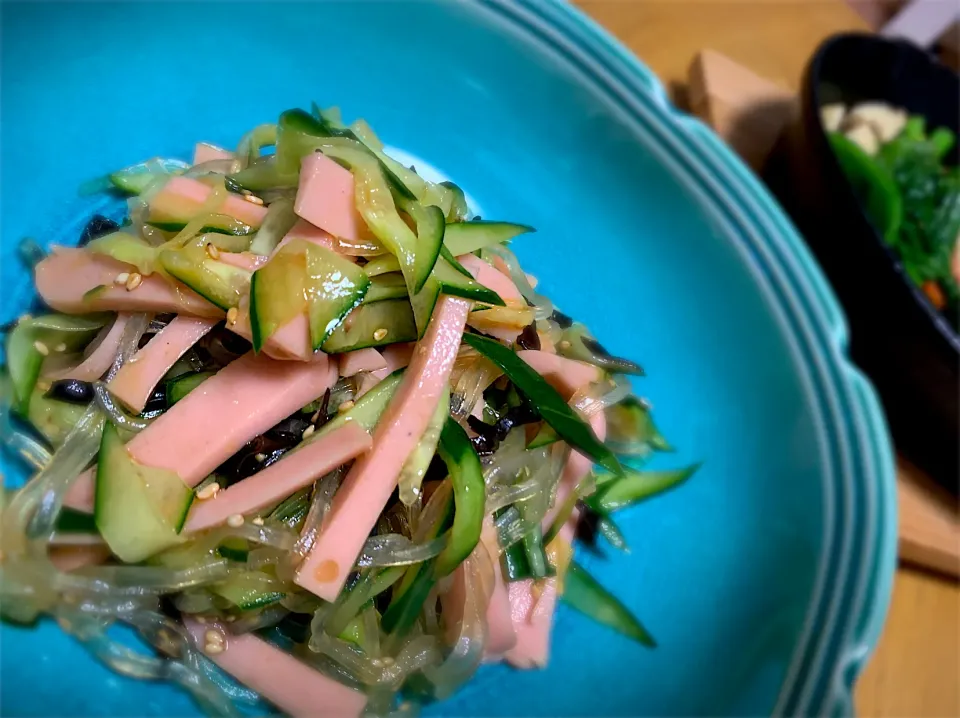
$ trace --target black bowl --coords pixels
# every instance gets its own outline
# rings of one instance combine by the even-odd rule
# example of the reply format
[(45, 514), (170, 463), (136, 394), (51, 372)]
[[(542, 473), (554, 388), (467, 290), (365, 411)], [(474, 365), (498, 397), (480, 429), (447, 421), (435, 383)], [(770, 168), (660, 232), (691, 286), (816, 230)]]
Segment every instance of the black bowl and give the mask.
[[(927, 118), (927, 128), (945, 127), (960, 131), (960, 77), (920, 49), (908, 43), (869, 35), (843, 34), (824, 41), (809, 63), (803, 80), (800, 111), (781, 138), (764, 171), (764, 177), (805, 236), (819, 260), (842, 303), (850, 323), (852, 357), (868, 373), (880, 393), (898, 449), (949, 488), (956, 490), (958, 475), (958, 439), (960, 431), (960, 338), (949, 320), (936, 309), (906, 275), (897, 257), (888, 247), (862, 207), (831, 148), (820, 119), (820, 106), (839, 100), (850, 106), (865, 100), (881, 101)], [(949, 163), (958, 161), (958, 147), (953, 148)]]

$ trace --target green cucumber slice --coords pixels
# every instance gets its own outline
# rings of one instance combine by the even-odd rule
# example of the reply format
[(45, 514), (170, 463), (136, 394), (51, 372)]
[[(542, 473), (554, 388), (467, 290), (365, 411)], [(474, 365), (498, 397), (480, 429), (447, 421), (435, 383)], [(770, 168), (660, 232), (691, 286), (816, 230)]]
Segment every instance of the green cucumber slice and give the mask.
[(149, 275), (154, 272), (158, 253), (156, 248), (138, 237), (122, 232), (115, 232), (93, 240), (86, 246), (90, 252), (110, 257), (123, 263), (135, 266), (142, 275)]
[[(347, 317), (330, 335), (322, 345), (323, 351), (329, 354), (337, 354), (363, 348), (381, 346), (397, 343), (414, 341), (419, 337), (410, 302), (405, 299), (382, 300), (371, 304), (362, 304), (351, 312)], [(387, 333), (379, 338), (374, 335), (381, 329), (386, 329)]]
[[(255, 230), (249, 225), (228, 215), (220, 214), (211, 214), (197, 234), (213, 233), (237, 236), (247, 236), (252, 234)], [(166, 232), (179, 233), (186, 226), (188, 222), (146, 220), (148, 225)]]
[(107, 313), (74, 316), (53, 314), (30, 318), (22, 318), (8, 335), (6, 345), (6, 363), (14, 394), (14, 409), (24, 417), (28, 412), (30, 400), (44, 360), (42, 349), (54, 350), (62, 344), (65, 352), (76, 352), (88, 344), (105, 325), (113, 319), (115, 315)]
[(46, 397), (41, 391), (35, 389), (31, 397), (26, 417), (35, 429), (48, 440), (54, 448), (59, 447), (70, 430), (76, 425), (87, 410), (87, 405), (62, 401)]
[(125, 447), (115, 427), (108, 422), (103, 431), (96, 473), (94, 517), (98, 530), (114, 554), (126, 563), (137, 563), (158, 552), (184, 542), (180, 533), (195, 493), (173, 472), (159, 468), (143, 466), (134, 461)]
[(286, 593), (276, 590), (277, 580), (262, 571), (251, 571), (234, 575), (221, 582), (216, 583), (211, 586), (212, 592), (224, 598), (242, 610), (251, 610), (275, 603), (282, 599)]
[(208, 258), (199, 248), (192, 248), (198, 251), (182, 250), (164, 250), (160, 252), (159, 259), (161, 265), (166, 272), (218, 307), (226, 311), (233, 307), (237, 307), (251, 280), (251, 273), (241, 268)]
[(364, 266), (364, 270), (370, 278), (372, 277), (384, 274), (401, 271), (399, 260), (394, 255), (386, 254), (370, 261)]
[(181, 375), (165, 382), (164, 389), (168, 407), (172, 406), (182, 399), (190, 392), (215, 373), (211, 371), (199, 371)]
[(338, 415), (325, 424), (301, 445), (305, 445), (322, 437), (343, 426), (348, 422), (354, 422), (368, 432), (372, 433), (383, 412), (394, 394), (402, 378), (403, 372), (401, 368), (385, 378), (368, 391), (348, 412)]
[(526, 225), (495, 221), (476, 220), (447, 224), (445, 232), (444, 243), (453, 255), (458, 256), (476, 251), (491, 245), (502, 243), (520, 234), (537, 231), (534, 228)]
[(435, 206), (423, 206), (417, 201), (395, 192), (394, 197), (397, 207), (411, 217), (417, 226), (417, 242), (415, 250), (414, 271), (414, 292), (419, 291), (427, 281), (432, 271), (443, 246), (444, 229), (445, 229), (444, 215), (440, 208)]
[(369, 288), (363, 299), (363, 304), (369, 304), (390, 299), (395, 299), (406, 298), (408, 295), (405, 281), (401, 273), (397, 272), (393, 272), (377, 275), (371, 278)]
[(119, 170), (108, 175), (109, 182), (116, 188), (131, 195), (139, 195), (153, 183), (158, 180), (166, 179), (173, 175), (179, 175), (186, 171), (189, 167), (188, 163), (175, 159), (154, 158), (144, 162)]
[(412, 297), (411, 301), (420, 337), (425, 331), (440, 294), (444, 294), (460, 297), (495, 306), (506, 306), (497, 293), (475, 281), (471, 276), (463, 274), (454, 268), (442, 255), (436, 263), (433, 273), (422, 290)]
[(249, 554), (250, 545), (248, 540), (240, 537), (229, 537), (220, 542), (216, 550), (221, 557), (240, 562), (246, 562)]
[(464, 192), (459, 186), (452, 182), (448, 181), (440, 182), (440, 185), (448, 189), (452, 196), (451, 206), (446, 218), (448, 223), (457, 223), (465, 221), (469, 213), (469, 209)]
[(306, 288), (308, 300), (308, 313), (311, 339), (314, 350), (319, 349), (330, 335), (351, 311), (361, 303), (370, 286), (370, 280), (360, 267), (329, 249), (305, 243), (306, 257)]

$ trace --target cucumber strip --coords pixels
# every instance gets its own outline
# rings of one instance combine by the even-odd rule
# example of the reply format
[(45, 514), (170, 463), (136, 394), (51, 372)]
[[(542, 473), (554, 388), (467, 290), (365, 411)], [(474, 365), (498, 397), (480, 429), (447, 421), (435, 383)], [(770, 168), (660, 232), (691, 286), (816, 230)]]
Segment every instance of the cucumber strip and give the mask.
[(250, 544), (247, 539), (236, 537), (229, 537), (221, 541), (216, 550), (221, 557), (240, 562), (246, 562), (249, 555)]
[(415, 341), (418, 337), (417, 328), (410, 302), (405, 299), (382, 300), (371, 304), (362, 304), (350, 313), (344, 322), (334, 330), (322, 345), (323, 351), (329, 354), (337, 354), (367, 347), (383, 346), (396, 343)]
[(221, 582), (216, 583), (211, 586), (212, 592), (224, 598), (240, 609), (245, 611), (263, 607), (278, 602), (285, 596), (285, 592), (278, 590), (278, 580), (261, 571), (252, 571), (233, 575)]
[(194, 493), (173, 471), (143, 466), (134, 461), (125, 447), (115, 427), (108, 422), (103, 431), (96, 474), (94, 517), (98, 530), (114, 554), (126, 563), (137, 563), (158, 552), (183, 542), (179, 532), (185, 521)]
[(185, 374), (169, 380), (164, 383), (164, 391), (168, 407), (172, 406), (182, 399), (190, 392), (215, 373), (211, 371), (199, 371)]
[(268, 156), (261, 159), (238, 172), (228, 176), (228, 182), (238, 189), (246, 189), (252, 192), (260, 192), (266, 190), (289, 188), (295, 188), (299, 180), (299, 172), (281, 172), (278, 167), (274, 156)]
[(422, 482), (437, 450), (438, 443), (449, 413), (450, 399), (450, 392), (448, 387), (439, 400), (432, 416), (417, 446), (407, 459), (401, 470), (398, 482), (398, 491), (400, 500), (407, 506), (413, 505), (419, 496)]
[(441, 255), (455, 270), (467, 277), (473, 278), (473, 275), (463, 266), (446, 246), (442, 246), (441, 249)]
[(46, 397), (41, 391), (35, 389), (30, 400), (26, 417), (30, 424), (55, 448), (59, 448), (69, 431), (78, 424), (87, 409), (87, 404), (77, 404)]
[(369, 289), (363, 299), (363, 304), (369, 304), (385, 300), (406, 298), (408, 295), (405, 281), (399, 272), (392, 272), (371, 277)]
[[(237, 236), (250, 236), (254, 231), (251, 226), (227, 215), (216, 213), (208, 215), (205, 223), (200, 229), (198, 234), (213, 233)], [(175, 233), (179, 233), (187, 226), (188, 222), (147, 220), (146, 224), (162, 231)]]
[(157, 248), (139, 238), (124, 232), (115, 232), (88, 242), (87, 249), (92, 253), (110, 257), (120, 262), (135, 266), (142, 275), (151, 275), (155, 270), (158, 252)]
[(270, 255), (297, 221), (293, 201), (286, 198), (281, 198), (270, 204), (261, 226), (250, 245), (250, 251), (256, 254), (266, 256)]
[(447, 466), (454, 493), (454, 512), (449, 541), (437, 559), (434, 568), (438, 579), (453, 572), (470, 554), (479, 542), (485, 511), (485, 486), (482, 466), (466, 432), (453, 418), (445, 417), (438, 450), (441, 458)]
[(393, 254), (386, 254), (370, 261), (364, 266), (364, 270), (369, 277), (401, 271), (399, 260)]
[(71, 316), (55, 314), (20, 320), (8, 335), (6, 345), (6, 365), (12, 384), (14, 396), (14, 409), (24, 417), (28, 412), (30, 400), (44, 360), (43, 348), (48, 352), (63, 344), (65, 352), (75, 352), (86, 346), (115, 315), (107, 313)]
[(306, 286), (310, 332), (313, 349), (318, 350), (349, 313), (362, 301), (370, 285), (370, 280), (359, 266), (330, 250), (304, 242), (302, 247), (306, 253)]
[(173, 159), (154, 158), (144, 162), (119, 170), (108, 175), (109, 182), (116, 188), (131, 195), (139, 195), (153, 183), (158, 180), (166, 179), (173, 175), (179, 175), (189, 169), (189, 165), (184, 161)]
[(451, 206), (446, 218), (448, 223), (457, 223), (465, 221), (469, 213), (469, 209), (464, 192), (459, 186), (452, 182), (448, 181), (440, 182), (440, 186), (444, 187), (450, 192), (452, 197)]
[(402, 211), (408, 214), (415, 223), (417, 228), (417, 241), (415, 253), (414, 282), (414, 292), (419, 291), (427, 281), (442, 250), (445, 224), (443, 212), (436, 206), (424, 206), (416, 201), (395, 193), (396, 206)]
[(275, 331), (298, 315), (304, 313), (307, 307), (305, 291), (306, 287), (306, 260), (304, 252), (288, 251), (284, 250), (272, 258), (269, 262), (254, 273), (251, 279), (249, 309), (253, 350), (259, 352), (267, 340)]
[(242, 297), (251, 281), (251, 274), (243, 269), (208, 258), (205, 252), (197, 247), (181, 250), (162, 250), (159, 255), (160, 264), (166, 272), (215, 305), (225, 311), (238, 306)]
[(396, 391), (403, 376), (403, 369), (398, 369), (362, 396), (346, 414), (339, 414), (321, 427), (314, 435), (313, 441), (338, 429), (349, 421), (357, 423), (368, 433), (372, 433)]
[(502, 243), (520, 234), (537, 231), (534, 228), (526, 225), (495, 221), (475, 220), (448, 224), (446, 227), (444, 243), (454, 256), (470, 253), (489, 246)]

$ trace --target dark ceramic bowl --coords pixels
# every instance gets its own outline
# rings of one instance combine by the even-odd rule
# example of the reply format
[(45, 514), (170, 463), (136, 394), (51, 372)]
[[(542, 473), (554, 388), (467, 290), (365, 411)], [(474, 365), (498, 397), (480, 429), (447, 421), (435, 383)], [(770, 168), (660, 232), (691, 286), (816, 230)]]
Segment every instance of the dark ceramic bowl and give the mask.
[[(822, 44), (807, 67), (802, 87), (801, 110), (784, 134), (763, 175), (800, 228), (828, 276), (849, 317), (853, 359), (869, 374), (879, 391), (899, 450), (955, 492), (958, 474), (960, 338), (950, 320), (935, 309), (909, 278), (858, 200), (828, 142), (818, 111), (821, 106), (838, 100), (850, 106), (861, 101), (881, 101), (927, 118), (927, 128), (945, 127), (959, 131), (960, 77), (912, 44), (869, 35), (849, 34), (832, 37)], [(949, 162), (957, 163), (958, 149), (954, 146)]]

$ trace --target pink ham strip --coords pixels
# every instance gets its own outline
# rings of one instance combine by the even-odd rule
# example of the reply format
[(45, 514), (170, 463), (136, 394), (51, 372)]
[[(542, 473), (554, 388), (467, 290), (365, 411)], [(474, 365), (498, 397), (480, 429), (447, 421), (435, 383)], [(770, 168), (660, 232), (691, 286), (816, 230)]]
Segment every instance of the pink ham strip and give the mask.
[(380, 352), (386, 364), (384, 377), (392, 373), (398, 369), (406, 367), (410, 364), (416, 343), (400, 343), (389, 345), (380, 351)]
[(420, 343), (397, 391), (376, 427), (372, 450), (355, 463), (334, 498), (331, 510), (311, 550), (299, 568), (295, 580), (301, 587), (331, 602), (338, 595), (365, 541), (397, 483), (400, 470), (422, 435), (447, 384), (460, 343), (471, 304), (462, 299), (442, 295), (438, 302), (426, 333)]
[(195, 145), (193, 160), (193, 166), (216, 160), (230, 160), (234, 159), (234, 154), (227, 150), (206, 142), (200, 142)]
[[(311, 363), (278, 362), (262, 355), (248, 353), (225, 367), (180, 401), (127, 443), (127, 449), (135, 460), (143, 464), (173, 470), (188, 486), (194, 486), (250, 440), (324, 393), (337, 379), (336, 367), (323, 355)], [(94, 487), (93, 472), (88, 470), (73, 483), (65, 499), (66, 505), (82, 511), (92, 512)]]
[(518, 302), (523, 306), (527, 306), (523, 297), (510, 278), (486, 262), (472, 254), (468, 254), (457, 257), (458, 261), (471, 273), (476, 281), (495, 292), (509, 305), (512, 301)]
[[(183, 221), (184, 208), (190, 213), (198, 212), (213, 188), (196, 179), (180, 176), (170, 178), (166, 184), (150, 201), (150, 218), (157, 221)], [(267, 213), (266, 207), (245, 200), (231, 192), (214, 212), (227, 215), (258, 229)]]
[[(509, 585), (509, 596), (512, 620), (517, 637), (516, 646), (505, 653), (506, 661), (519, 668), (545, 667), (549, 656), (550, 634), (557, 598), (556, 577), (542, 581), (540, 596), (535, 595), (533, 580), (514, 582)], [(542, 526), (545, 532), (552, 523), (559, 509), (571, 492), (590, 470), (593, 462), (574, 450), (566, 462), (554, 505), (544, 519)], [(590, 416), (589, 421), (598, 438), (603, 442), (606, 432), (605, 415), (600, 411)], [(576, 511), (559, 531), (559, 537), (569, 543), (573, 540), (577, 517)]]
[(503, 577), (500, 561), (500, 547), (492, 521), (489, 516), (485, 520), (481, 540), (491, 557), (494, 573), (494, 586), (486, 614), (486, 620), (488, 627), (488, 638), (484, 653), (486, 661), (497, 660), (507, 651), (516, 646), (517, 638), (511, 615), (511, 606), (506, 583)]
[(125, 326), (130, 318), (129, 314), (121, 313), (109, 327), (105, 327), (94, 340), (95, 346), (89, 355), (84, 358), (78, 366), (49, 373), (47, 377), (53, 380), (73, 379), (88, 382), (99, 380), (111, 366), (115, 360)]
[(537, 350), (521, 350), (516, 354), (542, 376), (560, 393), (568, 399), (578, 390), (600, 379), (601, 374), (598, 368), (589, 364)]
[[(35, 267), (35, 280), (38, 293), (51, 308), (64, 313), (80, 313), (105, 310), (112, 311), (171, 313), (183, 313), (209, 317), (222, 317), (224, 313), (182, 284), (170, 282), (156, 274), (144, 276), (140, 285), (132, 291), (113, 283), (118, 274), (134, 271), (130, 266), (105, 256), (93, 254), (80, 249), (58, 248)], [(102, 288), (85, 298), (86, 293), (98, 287)]]
[(214, 623), (202, 624), (186, 618), (184, 624), (198, 649), (203, 650), (208, 629), (215, 631), (225, 638), (225, 648), (222, 652), (206, 654), (217, 666), (293, 718), (316, 718), (320, 716), (332, 718), (351, 718), (360, 716), (366, 704), (366, 697), (360, 692), (347, 687), (327, 677), (285, 652), (251, 634), (231, 635), (224, 627)]
[(318, 478), (370, 449), (372, 445), (371, 437), (363, 428), (352, 421), (313, 442), (288, 454), (276, 463), (220, 492), (213, 498), (193, 503), (184, 531), (191, 532), (198, 531), (223, 523), (231, 514), (248, 515), (275, 504), (295, 492), (311, 484)]
[(328, 232), (302, 219), (298, 219), (291, 229), (286, 234), (277, 249), (285, 243), (297, 239), (302, 239), (313, 244), (332, 250), (336, 249), (335, 238)]
[(370, 372), (387, 368), (387, 363), (383, 356), (375, 349), (371, 348), (366, 348), (355, 351), (349, 352), (339, 355), (338, 359), (340, 375), (344, 377), (348, 377), (353, 376), (361, 372)]
[(297, 216), (335, 236), (351, 240), (358, 240), (367, 233), (364, 222), (356, 208), (353, 174), (321, 153), (312, 153), (302, 160), (300, 178), (294, 209)]
[(182, 355), (217, 324), (217, 320), (178, 315), (125, 363), (108, 386), (112, 394), (137, 414), (142, 411), (154, 388), (160, 380)]

